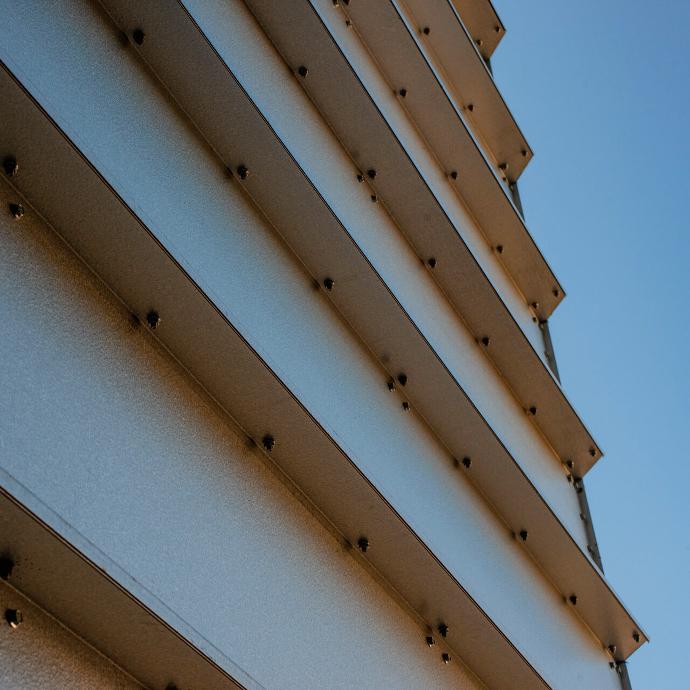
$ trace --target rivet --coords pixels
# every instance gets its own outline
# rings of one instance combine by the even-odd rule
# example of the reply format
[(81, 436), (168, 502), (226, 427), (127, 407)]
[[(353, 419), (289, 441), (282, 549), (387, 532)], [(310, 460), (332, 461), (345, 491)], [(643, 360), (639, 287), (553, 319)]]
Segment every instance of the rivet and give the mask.
[(617, 649), (616, 645), (614, 645), (612, 644), (607, 647), (608, 650), (611, 655), (615, 655)]
[(395, 382), (392, 378), (388, 380), (387, 385), (389, 391), (394, 391), (395, 389)]
[(141, 28), (135, 28), (132, 33), (132, 37), (134, 41), (137, 45), (142, 45), (144, 41), (145, 34)]
[(298, 67), (298, 74), (302, 77), (306, 77), (308, 74), (308, 69), (306, 66), (302, 65)]
[(422, 33), (425, 35), (429, 35), (430, 33), (430, 28), (427, 26), (426, 26), (422, 29)]
[(367, 176), (371, 179), (375, 179), (377, 174), (376, 170), (374, 169), (368, 169), (367, 172)]
[(502, 254), (503, 252), (503, 245), (496, 245), (496, 249), (497, 253)]
[(467, 110), (471, 112), (473, 112), (474, 108), (474, 105), (471, 103), (467, 105)]
[(12, 217), (18, 220), (24, 216), (25, 210), (22, 204), (18, 203), (9, 203), (9, 210)]
[(238, 166), (236, 170), (237, 174), (242, 180), (246, 180), (249, 175), (249, 171), (247, 167), (243, 164), (242, 164)]
[(323, 280), (323, 284), (326, 290), (330, 291), (333, 289), (335, 280), (329, 277), (327, 277)]
[(638, 631), (636, 630), (632, 632), (632, 637), (635, 642), (638, 643), (640, 642), (640, 635)]
[(451, 660), (450, 654), (446, 652), (442, 653), (441, 657), (444, 664), (449, 664)]
[(465, 468), (468, 469), (471, 467), (472, 461), (470, 457), (466, 456), (462, 458), (462, 463)]
[(500, 33), (500, 26), (496, 25), (494, 28), (494, 29), (496, 33)]
[(507, 162), (502, 162), (504, 163), (500, 163), (498, 167), (499, 167), (500, 170), (505, 171), (508, 169), (509, 165)]
[(520, 529), (519, 535), (522, 540), (522, 541), (526, 541), (528, 537), (528, 533), (527, 530), (523, 529), (521, 531)]
[(12, 559), (8, 557), (0, 557), (0, 579), (4, 580), (8, 580), (12, 573), (14, 567), (14, 563)]
[(589, 451), (590, 456), (595, 457), (596, 455), (596, 450), (594, 448), (590, 448)]
[(358, 183), (362, 183), (364, 180), (364, 176), (360, 173), (356, 175)]
[(560, 291), (558, 288), (554, 288), (552, 291), (552, 294), (555, 296), (553, 297), (557, 297), (560, 295)]
[(401, 372), (402, 373), (398, 374), (397, 379), (401, 386), (405, 386), (408, 380), (408, 378), (406, 374)]
[(481, 339), (481, 343), (485, 346), (487, 346), (490, 344), (490, 340), (489, 336), (483, 336)]
[(3, 167), (4, 171), (7, 176), (11, 177), (15, 176), (18, 172), (19, 166), (15, 158), (11, 156), (7, 156), (3, 161)]
[(5, 621), (9, 624), (11, 628), (16, 629), (23, 622), (23, 617), (21, 611), (14, 609), (6, 609), (5, 614)]
[(349, 28), (350, 28), (352, 24), (350, 20), (348, 18), (345, 22), (346, 27)]
[(399, 95), (403, 98), (405, 98), (407, 94), (407, 90), (405, 88), (401, 88), (398, 92)]
[(577, 597), (575, 594), (571, 594), (568, 598), (569, 601), (574, 607), (577, 603)]
[(159, 314), (154, 310), (150, 310), (146, 316), (146, 320), (149, 327), (153, 330), (157, 329), (160, 324), (161, 320)]
[(433, 269), (434, 268), (436, 267), (437, 261), (435, 257), (430, 257), (427, 262), (429, 267)]
[(357, 543), (357, 547), (364, 553), (366, 553), (369, 547), (369, 541), (367, 537), (363, 536), (362, 536), (358, 538)]
[(523, 157), (527, 157), (528, 153), (529, 152), (525, 149), (522, 149), (521, 152), (521, 154)]
[(537, 410), (536, 406), (531, 406), (529, 409), (530, 414), (532, 415), (536, 415), (537, 411)]
[(275, 440), (273, 436), (267, 433), (262, 439), (262, 444), (264, 448), (267, 452), (271, 452), (275, 446)]
[(458, 173), (456, 170), (452, 170), (454, 171), (451, 171), (450, 176), (453, 180), (457, 179), (458, 175)]
[(425, 640), (426, 644), (430, 647), (434, 646), (435, 643), (433, 637), (430, 635), (429, 635), (425, 637)]
[(449, 630), (448, 625), (444, 623), (440, 623), (437, 628), (439, 633), (442, 637), (446, 638)]
[(371, 201), (375, 203), (378, 201), (376, 200), (378, 200), (376, 195), (371, 195)]
[(407, 412), (408, 410), (409, 412), (410, 407), (409, 403), (407, 401), (403, 401), (402, 405), (402, 409)]

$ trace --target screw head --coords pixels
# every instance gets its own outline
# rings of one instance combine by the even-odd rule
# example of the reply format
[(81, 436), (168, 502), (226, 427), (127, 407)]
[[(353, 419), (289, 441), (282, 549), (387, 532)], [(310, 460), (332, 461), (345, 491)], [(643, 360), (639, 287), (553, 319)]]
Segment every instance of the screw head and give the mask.
[(596, 451), (594, 448), (590, 448), (589, 451), (589, 453), (591, 457), (595, 457), (596, 455)]
[(471, 112), (473, 112), (474, 108), (474, 105), (471, 103), (467, 105), (467, 110)]
[(10, 213), (14, 219), (18, 220), (22, 218), (25, 213), (25, 209), (21, 203), (9, 203), (9, 209)]
[(403, 411), (407, 412), (411, 409), (410, 408), (409, 402), (405, 401), (403, 401), (402, 406)]
[(10, 177), (15, 176), (18, 172), (19, 166), (16, 160), (13, 156), (7, 156), (3, 161), (3, 169), (6, 175)]
[(521, 531), (520, 529), (519, 535), (522, 541), (526, 541), (528, 537), (528, 533), (527, 530), (523, 529)]
[(436, 267), (437, 263), (437, 261), (435, 257), (430, 257), (427, 262), (428, 266), (433, 269), (434, 268)]
[(430, 27), (426, 26), (424, 28), (423, 26), (422, 33), (425, 35), (429, 35), (430, 33)]
[(369, 547), (369, 542), (368, 538), (364, 536), (360, 536), (357, 541), (357, 546), (361, 552), (366, 553)]
[(134, 42), (138, 45), (142, 45), (144, 41), (145, 33), (141, 28), (135, 28), (132, 33), (132, 38)]
[(161, 323), (161, 319), (157, 311), (152, 310), (147, 313), (146, 319), (147, 323), (152, 330), (156, 330)]
[(574, 607), (577, 603), (577, 595), (573, 594), (571, 594), (568, 598), (568, 600)]
[(401, 96), (399, 97), (405, 98), (407, 94), (407, 90), (405, 88), (401, 88), (398, 92), (398, 94)]
[(20, 610), (7, 608), (5, 611), (5, 619), (12, 629), (17, 629), (23, 620), (23, 616)]
[(247, 167), (242, 164), (238, 166), (236, 170), (237, 174), (242, 180), (246, 180), (249, 175), (249, 171)]
[(397, 379), (398, 383), (402, 386), (404, 387), (406, 384), (408, 380), (408, 378), (406, 374), (402, 372), (398, 374)]
[(300, 65), (297, 71), (300, 76), (304, 78), (308, 75), (308, 69), (305, 65)]
[(456, 170), (452, 170), (449, 176), (452, 178), (450, 179), (456, 180), (458, 177), (458, 173)]
[(503, 252), (503, 245), (499, 245), (501, 244), (497, 245), (496, 244), (496, 249), (497, 253), (502, 254)]
[(367, 176), (371, 179), (375, 179), (377, 174), (376, 170), (372, 168), (367, 170)]
[(442, 652), (441, 658), (444, 664), (449, 664), (451, 660), (450, 654), (446, 652), (444, 652), (443, 654)]
[(552, 293), (554, 297), (558, 297), (560, 295), (560, 291), (558, 288), (554, 288), (552, 291)]
[(6, 556), (0, 558), (0, 579), (4, 580), (8, 580), (12, 573), (14, 567), (14, 563), (12, 559)]
[(534, 416), (537, 412), (537, 410), (536, 406), (530, 406), (529, 411), (530, 414)]
[(395, 383), (394, 379), (389, 379), (387, 383), (388, 390), (390, 391), (394, 391), (396, 386), (395, 387)]
[(375, 203), (378, 201), (377, 196), (375, 195), (371, 195), (371, 201)]
[(428, 646), (431, 647), (435, 644), (433, 636), (429, 635), (425, 637), (425, 641)]
[(470, 468), (472, 463), (472, 459), (468, 456), (466, 456), (462, 458), (462, 463), (465, 468), (468, 469)]
[(326, 290), (330, 291), (333, 289), (335, 281), (331, 277), (327, 277), (323, 280), (323, 284)]
[(271, 452), (275, 446), (275, 440), (273, 436), (267, 433), (262, 439), (262, 444), (264, 448), (267, 452)]
[(507, 170), (509, 166), (508, 163), (504, 162), (502, 163), (500, 163), (498, 167), (499, 167), (500, 170), (505, 171)]
[(640, 639), (640, 634), (636, 629), (634, 632), (633, 630), (632, 636), (633, 640), (637, 643), (639, 643), (641, 638)]
[(444, 623), (440, 623), (437, 628), (439, 633), (442, 637), (446, 638), (449, 630), (448, 625)]
[(490, 344), (490, 340), (489, 336), (485, 336), (481, 338), (481, 342), (484, 346), (488, 346)]

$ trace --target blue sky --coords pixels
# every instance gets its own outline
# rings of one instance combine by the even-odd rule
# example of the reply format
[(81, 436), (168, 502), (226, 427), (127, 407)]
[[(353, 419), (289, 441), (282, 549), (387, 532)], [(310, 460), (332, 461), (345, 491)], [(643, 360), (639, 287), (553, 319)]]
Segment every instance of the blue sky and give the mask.
[(529, 228), (569, 294), (550, 321), (564, 388), (606, 454), (587, 477), (586, 484), (607, 578), (653, 641), (629, 659), (633, 690), (690, 689), (686, 659), (690, 620), (690, 461), (690, 241), (687, 204), (690, 197), (690, 9), (689, 0), (581, 0), (574, 2), (547, 0), (493, 0), (508, 31), (492, 60), (496, 80), (536, 155), (521, 178), (520, 187)]

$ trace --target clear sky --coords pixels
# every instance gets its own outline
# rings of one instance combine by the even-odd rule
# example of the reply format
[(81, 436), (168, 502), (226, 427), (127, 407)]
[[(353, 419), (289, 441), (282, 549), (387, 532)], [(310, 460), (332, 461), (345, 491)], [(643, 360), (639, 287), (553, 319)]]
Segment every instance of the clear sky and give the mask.
[(536, 155), (519, 181), (528, 227), (569, 294), (550, 321), (564, 389), (606, 453), (585, 480), (607, 577), (652, 641), (628, 660), (633, 690), (689, 690), (688, 660), (690, 637), (690, 335), (690, 246), (688, 202), (690, 195), (690, 0), (493, 0), (508, 31), (492, 60), (496, 81)]

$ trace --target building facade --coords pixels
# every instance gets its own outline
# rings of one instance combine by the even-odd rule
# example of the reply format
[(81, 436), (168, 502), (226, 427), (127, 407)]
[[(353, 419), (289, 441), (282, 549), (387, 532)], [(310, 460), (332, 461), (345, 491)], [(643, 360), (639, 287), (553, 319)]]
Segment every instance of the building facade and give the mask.
[(493, 82), (489, 60), (505, 30), (489, 0), (0, 0), (7, 35), (0, 46), (1, 283), (0, 592), (4, 621), (0, 638), (0, 688), (407, 688), (609, 690), (630, 686), (624, 662), (648, 638), (605, 580), (582, 482), (602, 453), (560, 386), (547, 323), (565, 293), (526, 229), (516, 184), (533, 153)]

